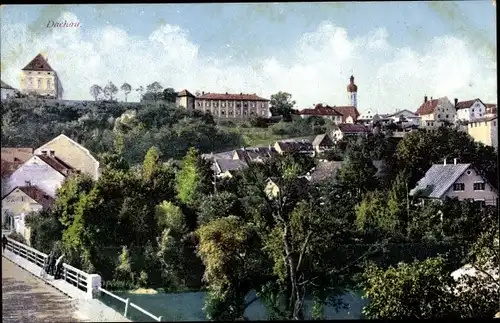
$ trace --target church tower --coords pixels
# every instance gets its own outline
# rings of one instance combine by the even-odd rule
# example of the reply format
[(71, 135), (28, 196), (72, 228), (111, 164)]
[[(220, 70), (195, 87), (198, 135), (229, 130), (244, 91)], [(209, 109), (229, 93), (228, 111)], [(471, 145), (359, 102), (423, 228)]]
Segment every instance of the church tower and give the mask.
[(347, 87), (347, 90), (350, 103), (351, 106), (357, 107), (357, 85), (354, 84), (354, 77), (352, 74), (350, 78), (350, 83)]

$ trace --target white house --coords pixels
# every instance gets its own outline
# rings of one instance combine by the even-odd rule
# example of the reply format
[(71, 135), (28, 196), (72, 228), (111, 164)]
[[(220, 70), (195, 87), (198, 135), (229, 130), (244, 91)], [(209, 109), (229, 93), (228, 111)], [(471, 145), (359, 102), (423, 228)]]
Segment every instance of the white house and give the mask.
[(338, 126), (338, 129), (332, 132), (331, 137), (335, 142), (341, 140), (346, 137), (368, 136), (369, 131), (364, 125), (360, 124), (349, 124), (345, 123), (347, 124), (342, 124)]
[(16, 91), (17, 90), (0, 80), (0, 84), (1, 100), (3, 100), (15, 97)]
[(36, 186), (48, 195), (53, 198), (56, 196), (56, 191), (73, 171), (72, 167), (68, 165), (61, 160), (54, 156), (35, 155), (14, 171), (7, 181), (5, 189), (2, 195), (17, 187), (30, 186)]
[(365, 113), (363, 113), (357, 118), (357, 122), (363, 124), (367, 125), (371, 123), (372, 122), (375, 115), (375, 114), (372, 110), (368, 109)]
[(397, 111), (394, 113), (387, 116), (387, 117), (392, 119), (394, 123), (395, 122), (402, 122), (403, 125), (409, 125), (407, 126), (414, 125), (420, 125), (420, 120), (421, 118), (416, 114), (408, 110), (404, 109), (404, 110)]
[(5, 195), (2, 199), (2, 225), (7, 224), (9, 228), (19, 233), (29, 242), (29, 236), (30, 230), (25, 225), (25, 220), (26, 216), (34, 212), (49, 208), (50, 208), (55, 200), (36, 186), (23, 186), (21, 187), (16, 187)]
[(455, 104), (457, 113), (456, 115), (456, 119), (464, 122), (469, 122), (476, 119), (481, 119), (486, 115), (487, 111), (487, 107), (478, 97), (477, 99), (465, 101), (458, 102), (458, 99), (455, 99)]
[(455, 121), (456, 111), (454, 106), (447, 97), (443, 97), (438, 99), (432, 99), (428, 100), (426, 95), (424, 101), (416, 112), (419, 117), (421, 117), (420, 124), (421, 127), (431, 129), (436, 128), (446, 123), (453, 124)]
[(455, 159), (453, 164), (447, 164), (445, 159), (443, 164), (435, 164), (427, 171), (425, 175), (410, 192), (410, 196), (416, 196), (426, 199), (434, 199), (457, 198), (460, 200), (473, 200), (485, 205), (497, 205), (498, 193), (497, 189), (493, 186), (472, 167), (471, 164), (459, 164)]

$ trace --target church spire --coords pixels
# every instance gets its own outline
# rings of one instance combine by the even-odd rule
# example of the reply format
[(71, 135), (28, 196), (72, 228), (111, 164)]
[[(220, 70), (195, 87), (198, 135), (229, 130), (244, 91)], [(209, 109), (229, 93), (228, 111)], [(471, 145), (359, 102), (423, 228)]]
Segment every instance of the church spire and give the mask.
[(358, 87), (357, 86), (354, 82), (354, 77), (355, 76), (351, 75), (350, 80), (350, 84), (348, 84), (347, 88), (348, 96), (350, 103), (351, 106), (357, 107), (357, 91)]

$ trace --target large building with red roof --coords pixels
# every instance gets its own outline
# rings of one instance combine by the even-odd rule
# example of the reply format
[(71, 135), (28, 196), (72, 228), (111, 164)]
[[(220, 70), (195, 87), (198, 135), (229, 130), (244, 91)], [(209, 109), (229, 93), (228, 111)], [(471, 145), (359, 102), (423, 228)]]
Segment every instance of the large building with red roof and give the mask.
[(195, 96), (187, 90), (181, 90), (177, 96), (177, 104), (186, 108), (189, 110), (197, 110), (205, 112), (210, 112), (215, 118), (222, 119), (248, 119), (254, 117), (262, 117), (266, 118), (270, 116), (269, 107), (269, 100), (261, 97), (255, 94), (231, 94), (227, 92), (225, 93), (208, 93), (202, 92), (201, 95)]
[(54, 99), (62, 99), (63, 95), (63, 90), (61, 82), (55, 70), (48, 64), (48, 57), (45, 57), (41, 54), (39, 54), (29, 62), (21, 71), (20, 86), (20, 91), (24, 94), (34, 94), (36, 95)]
[(444, 97), (436, 99), (430, 98), (430, 101), (426, 95), (424, 101), (417, 110), (415, 114), (421, 118), (420, 121), (421, 122), (420, 126), (424, 128), (436, 128), (446, 123), (450, 123), (451, 124), (455, 123), (456, 113), (455, 105), (451, 103), (447, 97)]

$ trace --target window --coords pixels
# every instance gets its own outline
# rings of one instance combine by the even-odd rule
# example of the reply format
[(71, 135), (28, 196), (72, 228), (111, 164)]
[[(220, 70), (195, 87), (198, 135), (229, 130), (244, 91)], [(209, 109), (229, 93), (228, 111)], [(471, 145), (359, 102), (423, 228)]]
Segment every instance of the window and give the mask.
[(225, 102), (222, 102), (221, 105), (223, 107), (225, 107)]
[(232, 107), (233, 105), (233, 103), (231, 102), (229, 102), (229, 107)]
[(31, 78), (28, 78), (28, 86), (30, 86), (30, 88), (33, 84), (33, 78), (29, 77)]
[(496, 126), (496, 121), (493, 121), (493, 126)]
[(447, 120), (449, 117), (449, 115), (446, 115)]
[(205, 104), (206, 107), (209, 107), (210, 106), (210, 102), (208, 101), (206, 101)]
[(439, 120), (441, 117), (441, 115), (439, 113), (437, 117)]
[(47, 89), (51, 89), (51, 80), (49, 79), (47, 79)]
[(242, 104), (238, 103), (237, 102), (236, 107), (241, 107), (241, 105)]
[(248, 103), (246, 101), (244, 104), (244, 107), (248, 107)]
[(37, 82), (37, 87), (40, 88), (42, 87), (42, 79), (38, 79)]
[(484, 182), (482, 183), (474, 183), (473, 186), (474, 191), (484, 191), (485, 189), (485, 184)]
[(472, 113), (474, 113), (474, 109), (472, 109)]
[(453, 186), (453, 191), (464, 191), (465, 189), (465, 184), (463, 183), (454, 183)]
[(201, 107), (202, 103), (201, 102), (197, 102), (197, 106)]

